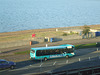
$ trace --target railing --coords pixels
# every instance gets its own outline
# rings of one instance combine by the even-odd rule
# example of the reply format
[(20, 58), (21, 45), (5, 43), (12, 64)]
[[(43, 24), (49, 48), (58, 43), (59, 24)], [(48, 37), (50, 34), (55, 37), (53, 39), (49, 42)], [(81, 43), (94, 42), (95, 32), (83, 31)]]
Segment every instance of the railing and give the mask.
[(100, 75), (100, 66), (95, 66), (93, 67), (89, 67), (76, 69), (68, 70), (61, 71), (52, 73), (51, 71), (51, 73), (47, 73), (33, 74), (34, 75)]
[[(54, 61), (52, 64), (48, 64), (44, 62), (41, 62), (40, 66), (35, 66), (33, 67), (37, 67), (40, 69), (38, 71), (41, 71), (39, 72), (38, 73), (38, 74), (37, 73), (36, 71), (36, 74), (34, 73), (30, 75), (99, 75), (100, 75), (100, 60), (100, 56), (98, 56), (94, 58), (90, 57), (89, 57), (82, 59), (83, 58), (76, 59), (78, 60), (74, 62), (76, 63), (71, 62), (70, 59), (65, 61), (65, 63), (63, 62)], [(69, 65), (74, 65), (72, 64), (77, 65), (79, 64), (80, 67), (77, 68), (74, 66), (71, 70), (71, 68), (63, 70), (57, 71), (53, 71), (56, 70), (58, 67), (59, 65), (60, 67), (65, 65), (67, 67)], [(50, 72), (49, 67), (53, 69), (51, 70)], [(80, 64), (83, 64), (83, 67), (82, 65), (80, 66)], [(84, 64), (88, 64), (86, 65), (84, 67)], [(97, 61), (98, 63), (99, 65), (97, 65)]]
[[(93, 67), (89, 67), (83, 68), (75, 69), (64, 71), (52, 73), (54, 75), (90, 75), (94, 74), (95, 75), (99, 75), (100, 73), (100, 66), (95, 66)], [(50, 73), (47, 73), (47, 75), (49, 74), (50, 75)], [(45, 74), (45, 73), (44, 72), (44, 74)]]

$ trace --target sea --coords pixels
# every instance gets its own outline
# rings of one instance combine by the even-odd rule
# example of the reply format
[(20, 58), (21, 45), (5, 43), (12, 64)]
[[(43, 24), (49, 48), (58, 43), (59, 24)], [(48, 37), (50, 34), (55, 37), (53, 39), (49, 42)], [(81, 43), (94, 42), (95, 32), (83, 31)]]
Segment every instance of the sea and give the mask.
[(100, 0), (0, 0), (0, 33), (7, 32), (22, 31), (24, 30), (39, 29), (53, 28), (62, 27), (81, 26), (86, 25), (93, 25), (100, 24)]

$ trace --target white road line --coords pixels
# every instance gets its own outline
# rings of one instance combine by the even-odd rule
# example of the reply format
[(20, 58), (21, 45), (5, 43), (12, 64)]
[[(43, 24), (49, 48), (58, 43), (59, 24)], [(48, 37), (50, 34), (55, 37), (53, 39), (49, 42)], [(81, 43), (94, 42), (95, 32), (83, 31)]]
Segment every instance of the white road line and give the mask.
[(42, 63), (41, 63), (40, 67), (44, 64)]

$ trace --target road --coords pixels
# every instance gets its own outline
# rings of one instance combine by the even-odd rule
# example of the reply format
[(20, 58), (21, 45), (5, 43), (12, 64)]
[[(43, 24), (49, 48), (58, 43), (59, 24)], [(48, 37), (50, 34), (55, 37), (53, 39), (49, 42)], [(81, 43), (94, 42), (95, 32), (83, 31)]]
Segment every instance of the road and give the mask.
[(88, 48), (86, 49), (80, 49), (75, 51), (76, 55), (73, 57), (66, 59), (67, 58), (54, 59), (46, 61), (36, 61), (30, 60), (19, 62), (17, 64), (16, 69), (12, 70), (8, 69), (4, 70), (0, 70), (0, 75), (29, 75), (34, 73), (47, 72), (52, 72), (64, 70), (79, 68), (83, 68), (89, 66), (87, 67), (96, 66), (100, 66), (100, 47), (98, 52), (97, 49), (98, 48)]

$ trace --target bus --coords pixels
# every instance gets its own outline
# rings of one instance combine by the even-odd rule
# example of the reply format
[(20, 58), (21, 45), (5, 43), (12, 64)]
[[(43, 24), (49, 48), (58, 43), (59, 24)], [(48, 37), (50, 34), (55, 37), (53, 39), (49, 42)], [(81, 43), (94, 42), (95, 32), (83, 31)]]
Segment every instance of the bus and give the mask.
[(59, 58), (64, 57), (68, 58), (74, 56), (75, 54), (74, 50), (75, 52), (75, 46), (73, 45), (67, 44), (63, 44), (65, 45), (53, 46), (47, 47), (43, 47), (31, 48), (30, 51), (30, 58), (34, 60), (45, 60), (46, 61), (48, 59)]

